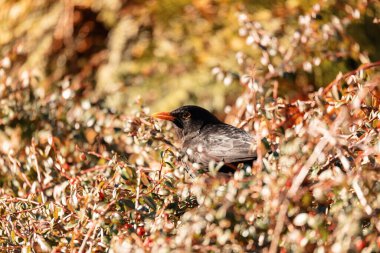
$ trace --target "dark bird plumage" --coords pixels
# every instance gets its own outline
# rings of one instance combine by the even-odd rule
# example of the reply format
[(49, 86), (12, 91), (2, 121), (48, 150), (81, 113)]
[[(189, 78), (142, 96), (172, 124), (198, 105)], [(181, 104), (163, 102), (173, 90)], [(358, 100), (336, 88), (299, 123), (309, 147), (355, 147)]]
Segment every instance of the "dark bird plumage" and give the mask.
[(230, 172), (234, 165), (243, 162), (252, 162), (256, 157), (256, 152), (251, 148), (254, 141), (253, 137), (243, 130), (222, 122), (211, 113), (205, 109), (198, 106), (188, 105), (174, 110), (171, 112), (154, 113), (151, 117), (172, 121), (174, 125), (182, 145), (182, 151), (188, 154), (191, 161), (199, 164), (203, 167), (207, 167), (212, 159), (217, 162), (223, 161), (228, 166), (224, 166), (220, 171), (225, 172)]

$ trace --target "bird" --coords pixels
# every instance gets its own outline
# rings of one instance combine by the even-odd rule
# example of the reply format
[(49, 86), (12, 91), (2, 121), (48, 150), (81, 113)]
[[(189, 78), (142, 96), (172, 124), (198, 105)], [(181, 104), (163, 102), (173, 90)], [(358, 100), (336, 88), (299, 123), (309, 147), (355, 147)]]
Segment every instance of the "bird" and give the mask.
[(257, 157), (256, 151), (254, 150), (255, 142), (254, 138), (248, 133), (241, 129), (220, 121), (217, 117), (207, 110), (201, 107), (194, 105), (184, 105), (170, 112), (159, 112), (151, 115), (153, 118), (170, 121), (173, 123), (177, 136), (180, 141), (180, 148), (182, 152), (187, 154), (191, 162), (199, 164), (201, 168), (207, 168), (211, 160), (225, 164), (219, 169), (219, 172), (230, 173), (234, 173), (239, 163), (252, 163)]

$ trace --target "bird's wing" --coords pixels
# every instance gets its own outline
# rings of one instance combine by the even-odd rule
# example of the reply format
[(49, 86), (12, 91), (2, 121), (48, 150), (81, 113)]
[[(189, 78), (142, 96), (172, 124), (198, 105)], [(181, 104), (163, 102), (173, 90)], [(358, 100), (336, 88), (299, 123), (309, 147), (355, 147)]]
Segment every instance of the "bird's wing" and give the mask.
[(200, 152), (201, 157), (206, 160), (211, 160), (222, 161), (226, 163), (230, 163), (253, 160), (256, 156), (256, 152), (252, 148), (254, 140), (249, 134), (242, 130), (229, 125), (223, 125), (223, 127), (218, 128), (217, 132), (212, 129), (205, 129), (199, 137), (205, 139), (207, 144), (204, 148), (204, 152)]

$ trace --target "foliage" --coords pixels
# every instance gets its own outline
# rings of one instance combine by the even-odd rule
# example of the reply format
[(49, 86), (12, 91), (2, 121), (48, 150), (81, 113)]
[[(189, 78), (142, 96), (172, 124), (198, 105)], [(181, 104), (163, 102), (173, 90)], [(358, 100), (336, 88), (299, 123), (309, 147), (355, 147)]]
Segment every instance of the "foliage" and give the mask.
[[(0, 250), (9, 252), (160, 251), (197, 251), (338, 252), (354, 251), (375, 252), (380, 250), (379, 221), (380, 195), (379, 173), (380, 163), (380, 81), (378, 55), (371, 45), (364, 49), (350, 30), (361, 26), (378, 27), (376, 16), (380, 7), (376, 2), (334, 1), (311, 5), (297, 1), (277, 2), (271, 13), (265, 3), (247, 4), (224, 1), (165, 1), (165, 8), (154, 1), (117, 2), (85, 1), (87, 3), (22, 1), (16, 4), (2, 3), (13, 18), (4, 23), (6, 29), (0, 42), (3, 46), (0, 70)], [(180, 155), (170, 123), (152, 121), (147, 105), (167, 92), (159, 89), (140, 98), (134, 97), (138, 92), (148, 91), (164, 80), (168, 74), (173, 84), (176, 76), (187, 76), (189, 84), (203, 76), (206, 81), (200, 89), (189, 86), (184, 94), (177, 90), (167, 94), (180, 99), (169, 106), (186, 101), (209, 101), (210, 95), (203, 95), (205, 91), (215, 89), (223, 102), (232, 100), (236, 91), (243, 90), (233, 104), (225, 107), (226, 121), (250, 132), (256, 138), (258, 158), (251, 167), (239, 170), (232, 176), (217, 174), (218, 165), (210, 163), (209, 173), (200, 173)], [(129, 102), (119, 101), (117, 97), (127, 97)], [(204, 33), (214, 37), (197, 38)], [(18, 22), (22, 16), (26, 22)]]

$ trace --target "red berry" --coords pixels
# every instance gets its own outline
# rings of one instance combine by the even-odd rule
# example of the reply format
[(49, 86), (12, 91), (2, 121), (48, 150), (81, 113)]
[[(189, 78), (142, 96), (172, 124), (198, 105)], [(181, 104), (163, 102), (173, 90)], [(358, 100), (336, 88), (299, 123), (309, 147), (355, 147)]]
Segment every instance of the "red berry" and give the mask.
[(144, 227), (138, 227), (136, 233), (137, 231), (137, 235), (141, 237), (141, 236), (145, 235), (145, 231)]
[(366, 244), (364, 240), (360, 239), (358, 240), (356, 240), (355, 245), (355, 246), (357, 250), (358, 251), (360, 252), (361, 251), (365, 248)]
[(289, 189), (290, 188), (292, 184), (292, 180), (290, 179), (288, 179), (285, 184), (286, 188)]
[(79, 180), (75, 177), (71, 178), (70, 177), (69, 183), (72, 185), (77, 184), (75, 183)]
[(101, 190), (99, 193), (99, 199), (100, 201), (104, 200), (105, 197), (103, 192)]
[(68, 163), (64, 163), (62, 166), (62, 168), (66, 171), (70, 169), (70, 165), (69, 167)]
[(124, 223), (124, 228), (127, 229), (129, 229), (133, 227), (131, 224), (127, 223), (125, 225)]
[(81, 153), (80, 158), (82, 161), (86, 161), (87, 159), (86, 154), (85, 153)]
[(150, 248), (153, 246), (153, 240), (150, 238), (146, 238), (144, 242), (144, 246)]

